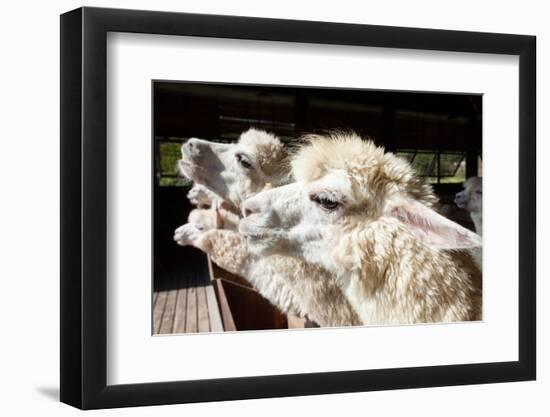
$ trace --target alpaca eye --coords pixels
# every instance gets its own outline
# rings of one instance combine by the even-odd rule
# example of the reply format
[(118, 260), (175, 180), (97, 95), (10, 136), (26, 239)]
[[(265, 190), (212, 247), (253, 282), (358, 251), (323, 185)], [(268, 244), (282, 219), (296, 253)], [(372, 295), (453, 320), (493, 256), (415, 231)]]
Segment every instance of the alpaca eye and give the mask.
[(236, 154), (235, 156), (236, 160), (240, 163), (240, 165), (247, 169), (248, 169), (252, 168), (252, 164), (241, 154)]
[(482, 193), (482, 191), (481, 190), (477, 190), (476, 193), (476, 194), (481, 195)]
[(339, 202), (323, 196), (318, 196), (312, 195), (310, 198), (312, 201), (319, 205), (324, 209), (330, 211), (332, 211), (339, 207)]

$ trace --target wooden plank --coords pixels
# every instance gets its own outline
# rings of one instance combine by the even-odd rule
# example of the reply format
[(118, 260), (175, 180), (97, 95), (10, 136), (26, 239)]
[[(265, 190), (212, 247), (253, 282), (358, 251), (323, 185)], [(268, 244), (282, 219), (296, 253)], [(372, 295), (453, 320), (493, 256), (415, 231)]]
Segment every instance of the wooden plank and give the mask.
[(215, 279), (214, 275), (213, 264), (210, 255), (207, 255), (207, 264), (210, 281), (212, 281)]
[(210, 326), (210, 332), (223, 332), (223, 326), (219, 308), (215, 293), (212, 284), (205, 287), (206, 300), (208, 305), (208, 310)]
[(212, 268), (212, 273), (215, 278), (219, 278), (228, 281), (250, 288), (252, 288), (252, 286), (247, 280), (240, 276), (229, 272), (212, 262), (210, 265)]
[(177, 289), (177, 284), (179, 283), (179, 279), (173, 278), (168, 292), (165, 306), (159, 330), (159, 334), (168, 334), (172, 333), (173, 329), (175, 310), (176, 305)]
[(197, 314), (197, 291), (195, 286), (196, 284), (193, 278), (189, 277), (189, 282), (187, 292), (186, 324), (185, 333), (195, 333), (198, 331)]
[(222, 283), (220, 279), (215, 279), (214, 284), (215, 284), (214, 288), (216, 292), (219, 307), (219, 311), (220, 311), (224, 329), (224, 331), (233, 331), (237, 330), (232, 315)]
[(208, 306), (206, 297), (205, 286), (197, 286), (196, 292), (197, 290), (197, 310), (198, 332), (210, 332), (210, 327), (208, 310)]
[(180, 282), (180, 287), (177, 292), (174, 320), (172, 332), (175, 333), (185, 333), (186, 329), (187, 297), (187, 289), (188, 281), (186, 277), (182, 275)]
[(167, 299), (167, 291), (158, 292), (158, 296), (157, 296), (153, 311), (153, 334), (159, 334), (162, 318)]
[[(237, 330), (252, 330), (281, 329), (288, 328), (286, 316), (281, 313), (268, 301), (256, 291), (247, 287), (228, 281), (221, 279), (219, 284), (222, 288), (225, 301), (219, 297), (220, 309), (225, 328), (226, 321), (225, 318), (225, 308), (229, 311), (233, 322)], [(222, 290), (217, 293), (222, 295)], [(224, 303), (228, 304), (225, 307)]]

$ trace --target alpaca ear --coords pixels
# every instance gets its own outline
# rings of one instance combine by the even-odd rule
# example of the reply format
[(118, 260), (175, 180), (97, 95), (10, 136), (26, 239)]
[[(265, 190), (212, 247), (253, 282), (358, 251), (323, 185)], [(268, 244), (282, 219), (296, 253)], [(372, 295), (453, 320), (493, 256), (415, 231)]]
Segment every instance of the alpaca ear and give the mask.
[(420, 240), (429, 246), (438, 249), (452, 250), (453, 249), (464, 249), (478, 247), (482, 247), (482, 241), (480, 236), (441, 215), (434, 210), (415, 200), (411, 199), (402, 199), (389, 205), (386, 211), (388, 215), (397, 219), (401, 222)]

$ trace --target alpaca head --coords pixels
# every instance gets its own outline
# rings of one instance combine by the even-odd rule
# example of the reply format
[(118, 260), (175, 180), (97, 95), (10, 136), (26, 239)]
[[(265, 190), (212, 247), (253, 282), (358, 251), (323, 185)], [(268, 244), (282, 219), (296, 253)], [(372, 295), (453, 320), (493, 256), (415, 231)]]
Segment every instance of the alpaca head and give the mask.
[(286, 157), (286, 151), (282, 143), (273, 135), (264, 131), (251, 129), (240, 135), (238, 143), (232, 144), (222, 144), (194, 138), (188, 140), (181, 148), (182, 158), (179, 162), (179, 169), (186, 176), (208, 188), (225, 200), (229, 201), (238, 207), (243, 200), (255, 194), (265, 188), (267, 184), (277, 185), (283, 182), (286, 177), (285, 161)]
[(455, 199), (455, 204), (460, 208), (466, 209), (468, 211), (474, 213), (481, 213), (482, 209), (482, 177), (470, 177), (464, 182), (463, 186), (464, 190), (456, 194)]
[(242, 209), (244, 216), (239, 225), (239, 231), (248, 237), (250, 247), (256, 251), (298, 256), (309, 262), (318, 264), (330, 270), (334, 265), (330, 256), (341, 241), (349, 240), (352, 235), (359, 240), (369, 239), (368, 230), (377, 223), (401, 231), (409, 236), (435, 248), (448, 249), (468, 248), (481, 245), (476, 235), (438, 214), (430, 207), (436, 200), (430, 187), (418, 178), (413, 169), (406, 161), (395, 156), (353, 134), (334, 134), (328, 137), (314, 136), (309, 138), (309, 143), (301, 147), (292, 160), (292, 172), (297, 182), (260, 193), (243, 204)]
[(210, 207), (217, 198), (216, 194), (215, 194), (204, 186), (200, 184), (195, 183), (192, 188), (188, 191), (187, 197), (192, 204), (200, 208), (206, 208)]
[(211, 209), (199, 209), (192, 209), (188, 217), (188, 223), (193, 224), (198, 230), (203, 231), (214, 229), (218, 228), (217, 220), (216, 218), (215, 211)]

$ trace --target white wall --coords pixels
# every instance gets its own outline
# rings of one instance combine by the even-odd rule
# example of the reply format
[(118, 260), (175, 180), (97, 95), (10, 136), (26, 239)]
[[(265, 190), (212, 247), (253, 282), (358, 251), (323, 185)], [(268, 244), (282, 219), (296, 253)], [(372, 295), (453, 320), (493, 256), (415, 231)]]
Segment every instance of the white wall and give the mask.
[[(2, 9), (1, 38), (2, 46), (0, 104), (1, 136), (0, 149), (1, 191), (0, 197), (1, 287), (0, 317), (2, 333), (0, 372), (1, 411), (3, 415), (43, 414), (72, 415), (77, 411), (57, 402), (59, 329), (58, 321), (59, 227), (59, 141), (59, 13), (81, 6), (80, 2), (65, 0), (52, 4), (48, 2), (4, 2)], [(275, 2), (206, 0), (191, 2), (160, 0), (88, 1), (86, 5), (205, 13), (228, 14), (453, 29), (533, 34), (538, 37), (539, 226), (539, 314), (538, 337), (539, 361), (537, 382), (308, 397), (102, 411), (98, 415), (180, 415), (184, 413), (195, 415), (293, 415), (302, 412), (331, 415), (344, 413), (435, 416), (494, 415), (549, 415), (550, 365), (544, 353), (549, 351), (550, 327), (546, 322), (550, 315), (549, 303), (544, 301), (550, 294), (548, 279), (550, 268), (543, 258), (550, 248), (550, 220), (539, 213), (550, 212), (550, 191), (543, 189), (544, 181), (550, 179), (550, 164), (542, 168), (540, 162), (550, 156), (549, 145), (541, 140), (550, 129), (547, 121), (541, 119), (550, 96), (549, 85), (542, 73), (549, 74), (550, 30), (542, 1), (486, 2), (464, 0), (460, 2), (426, 1), (365, 2), (340, 0), (329, 4), (279, 0)]]

